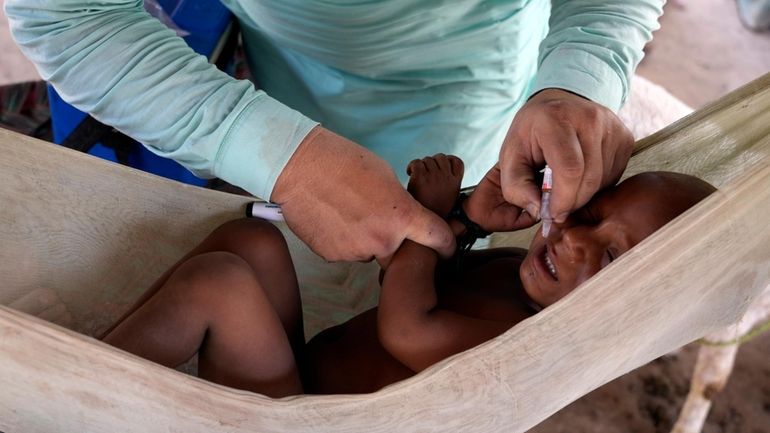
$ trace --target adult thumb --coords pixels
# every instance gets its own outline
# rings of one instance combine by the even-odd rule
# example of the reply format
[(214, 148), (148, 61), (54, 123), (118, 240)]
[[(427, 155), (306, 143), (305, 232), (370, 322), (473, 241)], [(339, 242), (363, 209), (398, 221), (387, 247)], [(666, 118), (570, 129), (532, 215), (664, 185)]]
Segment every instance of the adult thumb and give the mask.
[(405, 238), (436, 250), (443, 257), (451, 257), (455, 252), (456, 246), (454, 234), (446, 221), (435, 213), (418, 204), (415, 209), (405, 231)]

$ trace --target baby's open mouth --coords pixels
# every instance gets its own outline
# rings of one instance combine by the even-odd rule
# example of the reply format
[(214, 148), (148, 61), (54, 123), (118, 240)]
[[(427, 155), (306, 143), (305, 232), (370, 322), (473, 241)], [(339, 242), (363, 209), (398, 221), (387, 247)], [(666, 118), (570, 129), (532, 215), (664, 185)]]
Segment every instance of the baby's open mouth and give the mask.
[(548, 253), (549, 252), (547, 244), (543, 250), (542, 256), (542, 260), (545, 266), (545, 268), (554, 279), (558, 281), (556, 269)]

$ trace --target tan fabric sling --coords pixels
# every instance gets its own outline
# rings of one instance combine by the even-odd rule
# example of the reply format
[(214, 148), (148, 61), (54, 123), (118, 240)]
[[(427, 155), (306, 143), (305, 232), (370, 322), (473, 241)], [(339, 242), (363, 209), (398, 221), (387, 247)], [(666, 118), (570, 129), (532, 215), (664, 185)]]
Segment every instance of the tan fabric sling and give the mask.
[[(483, 345), (443, 361), (415, 377), (372, 394), (355, 396), (300, 396), (278, 400), (222, 387), (140, 359), (88, 337), (104, 329), (147, 288), (153, 279), (217, 225), (242, 214), (247, 198), (181, 185), (0, 129), (0, 304), (13, 307), (0, 307), (0, 430), (7, 432), (198, 432), (217, 431), (240, 432), (522, 432), (590, 390), (669, 351), (738, 319), (753, 298), (770, 284), (770, 75), (765, 76), (639, 142), (627, 174), (648, 170), (670, 170), (699, 175), (721, 190), (651, 236), (561, 301)], [(340, 321), (376, 302), (375, 265), (326, 264), (287, 233), (300, 278), (310, 332)], [(497, 237), (493, 244), (526, 244), (526, 233)], [(341, 286), (347, 294), (345, 306), (335, 300)], [(25, 311), (66, 326), (62, 327), (21, 312)]]

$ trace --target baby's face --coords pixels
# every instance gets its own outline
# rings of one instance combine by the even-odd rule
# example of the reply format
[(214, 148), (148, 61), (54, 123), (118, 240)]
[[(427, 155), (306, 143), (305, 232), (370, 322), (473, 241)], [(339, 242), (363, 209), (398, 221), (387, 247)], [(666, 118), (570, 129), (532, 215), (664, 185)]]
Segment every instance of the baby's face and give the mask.
[(542, 231), (538, 231), (520, 268), (520, 277), (525, 290), (531, 299), (543, 307), (554, 303), (656, 230), (699, 201), (715, 189), (697, 178), (678, 174), (655, 172), (633, 176), (617, 186), (600, 192), (586, 205), (572, 214), (563, 224), (554, 224), (547, 239), (542, 236)]

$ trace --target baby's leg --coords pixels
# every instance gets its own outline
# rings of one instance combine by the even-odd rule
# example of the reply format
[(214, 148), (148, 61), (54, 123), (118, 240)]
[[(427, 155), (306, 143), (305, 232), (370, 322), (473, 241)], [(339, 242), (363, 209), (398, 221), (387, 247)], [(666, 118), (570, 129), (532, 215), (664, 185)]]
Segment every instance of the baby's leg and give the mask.
[(254, 391), (275, 397), (303, 393), (293, 352), (281, 320), (250, 263), (231, 252), (206, 252), (187, 259), (176, 267), (154, 294), (114, 328), (103, 340), (108, 343), (147, 359), (172, 367), (178, 366), (199, 352), (199, 377), (225, 385)]
[(115, 324), (101, 335), (102, 339), (124, 320), (152, 297), (166, 282), (179, 266), (194, 256), (213, 251), (230, 252), (244, 259), (252, 268), (263, 289), (277, 312), (295, 350), (299, 353), (304, 345), (304, 339), (301, 303), (296, 276), (286, 243), (280, 231), (270, 223), (256, 219), (242, 219), (226, 223), (216, 229), (197, 246), (161, 276)]
[[(145, 357), (155, 359), (140, 353), (138, 346), (133, 349), (116, 343), (119, 327), (122, 335), (121, 340), (126, 341), (127, 331), (135, 328), (139, 331), (145, 328), (141, 320), (133, 317), (161, 291), (172, 292), (180, 296), (188, 296), (198, 292), (185, 289), (184, 279), (191, 279), (190, 271), (195, 271), (196, 263), (207, 257), (203, 262), (219, 276), (228, 264), (223, 265), (223, 270), (217, 269), (218, 264), (228, 253), (238, 257), (230, 257), (229, 266), (238, 263), (238, 272), (246, 272), (242, 265), (247, 264), (251, 271), (250, 278), (257, 281), (262, 298), (267, 299), (290, 341), (296, 357), (300, 359), (304, 344), (301, 306), (296, 277), (286, 243), (280, 231), (272, 224), (260, 220), (252, 219), (231, 221), (219, 227), (156, 281), (153, 285), (120, 320), (103, 334), (102, 339)], [(157, 361), (166, 365), (175, 366), (190, 358), (197, 348), (190, 351), (189, 344), (181, 344), (181, 353), (172, 353), (174, 359), (167, 361)], [(217, 364), (209, 355), (207, 359), (202, 352), (199, 368), (201, 376), (217, 382), (216, 371), (207, 371), (208, 366)], [(245, 318), (240, 327), (261, 327), (266, 316), (261, 315)], [(219, 292), (215, 297), (222, 302), (228, 300), (238, 303), (243, 302), (232, 290)], [(217, 279), (210, 292), (215, 293), (217, 288), (226, 287)], [(169, 328), (170, 339), (176, 340), (173, 329)], [(204, 342), (201, 338), (198, 342), (202, 351)], [(139, 335), (134, 344), (141, 344)], [(132, 325), (122, 325), (130, 320)], [(248, 386), (232, 385), (250, 389)], [(172, 290), (166, 285), (174, 285)], [(226, 294), (233, 295), (224, 299)], [(206, 297), (197, 297), (205, 301)]]
[(296, 356), (300, 358), (300, 353), (305, 343), (300, 295), (296, 275), (287, 244), (281, 232), (274, 225), (259, 219), (241, 219), (226, 223), (218, 228), (192, 252), (201, 251), (228, 251), (241, 257), (251, 266), (266, 295), (278, 314), (295, 351)]

